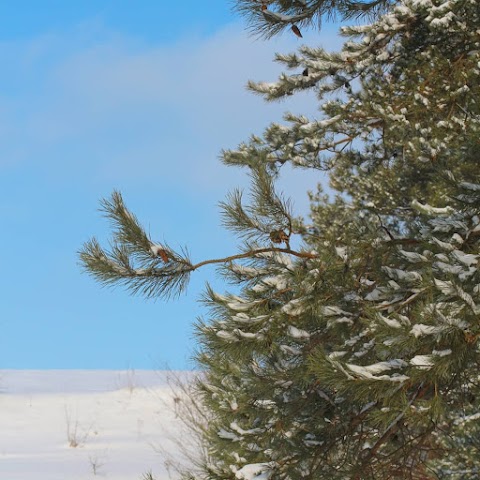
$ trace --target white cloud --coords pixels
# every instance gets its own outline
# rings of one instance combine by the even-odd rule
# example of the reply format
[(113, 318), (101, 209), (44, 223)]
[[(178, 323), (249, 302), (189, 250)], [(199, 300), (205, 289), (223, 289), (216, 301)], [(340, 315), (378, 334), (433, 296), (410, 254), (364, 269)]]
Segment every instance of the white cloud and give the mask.
[[(53, 170), (58, 176), (73, 175), (128, 184), (130, 182), (151, 184), (156, 177), (190, 188), (224, 189), (225, 185), (236, 183), (239, 172), (219, 166), (218, 153), (222, 148), (234, 147), (252, 133), (259, 133), (273, 120), (279, 120), (286, 109), (309, 114), (317, 110), (314, 96), (300, 96), (281, 104), (266, 104), (244, 89), (247, 79), (274, 80), (282, 68), (272, 62), (274, 51), (293, 51), (299, 43), (295, 37), (287, 35), (270, 42), (254, 41), (237, 25), (230, 25), (209, 38), (185, 38), (172, 45), (147, 45), (116, 35), (104, 35), (97, 41), (90, 39), (83, 46), (77, 38), (46, 37), (26, 45), (16, 47), (18, 64), (11, 66), (12, 75), (36, 75), (35, 79), (20, 82), (18, 95), (0, 110), (0, 124), (5, 125), (2, 157), (13, 161), (42, 162), (42, 168)], [(317, 41), (327, 47), (339, 40), (327, 31), (323, 37), (307, 39), (309, 43)]]

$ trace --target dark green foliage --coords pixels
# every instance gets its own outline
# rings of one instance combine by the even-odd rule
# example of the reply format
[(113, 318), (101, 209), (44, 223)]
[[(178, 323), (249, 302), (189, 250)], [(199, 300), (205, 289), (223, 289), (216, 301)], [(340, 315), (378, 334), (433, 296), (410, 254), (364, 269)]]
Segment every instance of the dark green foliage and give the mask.
[(111, 222), (113, 227), (114, 240), (109, 251), (102, 248), (95, 238), (87, 242), (80, 253), (80, 259), (86, 271), (92, 275), (101, 283), (105, 285), (125, 285), (135, 294), (139, 293), (147, 297), (162, 297), (166, 298), (178, 296), (186, 287), (190, 273), (196, 268), (191, 264), (186, 250), (179, 253), (164, 244), (153, 242), (140, 225), (136, 217), (125, 207), (122, 196), (119, 192), (114, 192), (110, 200), (103, 200), (101, 210)]
[(391, 0), (272, 0), (234, 0), (234, 9), (245, 18), (252, 34), (262, 37), (269, 38), (295, 25), (301, 27), (309, 27), (320, 28), (324, 18), (345, 19), (358, 18), (367, 16), (373, 17), (385, 9), (395, 1)]

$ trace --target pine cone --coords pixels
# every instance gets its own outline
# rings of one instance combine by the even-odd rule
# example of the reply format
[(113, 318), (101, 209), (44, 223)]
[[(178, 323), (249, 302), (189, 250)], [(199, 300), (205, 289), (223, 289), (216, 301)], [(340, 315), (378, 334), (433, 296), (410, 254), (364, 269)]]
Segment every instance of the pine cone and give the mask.
[(151, 247), (151, 250), (154, 255), (160, 257), (164, 263), (167, 263), (169, 260), (168, 251), (161, 247), (162, 246), (155, 245)]
[(291, 29), (296, 36), (300, 38), (304, 38), (303, 37), (299, 29), (296, 25), (292, 25)]
[(270, 238), (273, 243), (277, 243), (278, 244), (283, 242), (287, 243), (289, 239), (289, 236), (282, 230), (275, 230), (271, 232), (270, 233)]

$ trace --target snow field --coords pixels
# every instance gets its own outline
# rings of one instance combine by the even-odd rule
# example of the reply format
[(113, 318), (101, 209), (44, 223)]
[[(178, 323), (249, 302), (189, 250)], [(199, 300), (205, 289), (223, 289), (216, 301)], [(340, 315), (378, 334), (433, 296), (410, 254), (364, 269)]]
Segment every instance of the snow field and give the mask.
[(0, 371), (0, 480), (90, 480), (94, 479), (137, 480), (150, 470), (157, 480), (170, 479), (160, 449), (175, 455), (176, 446), (172, 439), (181, 431), (180, 421), (175, 417), (175, 405), (174, 396), (166, 381), (166, 373), (147, 372), (49, 371), (41, 372), (13, 371)]

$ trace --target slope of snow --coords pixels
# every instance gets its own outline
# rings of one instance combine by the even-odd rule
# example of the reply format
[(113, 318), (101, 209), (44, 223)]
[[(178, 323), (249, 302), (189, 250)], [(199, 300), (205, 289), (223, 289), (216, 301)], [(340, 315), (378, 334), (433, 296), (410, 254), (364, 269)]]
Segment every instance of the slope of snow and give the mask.
[(145, 472), (151, 471), (157, 480), (162, 480), (170, 478), (164, 464), (164, 458), (158, 451), (163, 448), (174, 455), (177, 448), (173, 440), (181, 430), (181, 425), (175, 414), (175, 397), (167, 383), (167, 373), (144, 371), (28, 371), (0, 370), (0, 480), (91, 480), (97, 478), (124, 480), (140, 479)]

